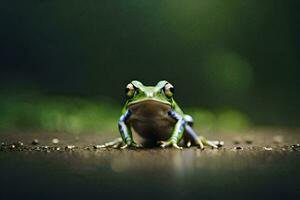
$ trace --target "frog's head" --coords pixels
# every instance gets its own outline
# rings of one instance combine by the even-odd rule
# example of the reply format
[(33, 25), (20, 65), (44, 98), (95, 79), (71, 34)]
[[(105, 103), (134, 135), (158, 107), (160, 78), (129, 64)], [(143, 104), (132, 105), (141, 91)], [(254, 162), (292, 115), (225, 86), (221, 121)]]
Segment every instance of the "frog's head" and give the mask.
[(140, 82), (136, 80), (133, 80), (135, 81), (131, 81), (126, 87), (127, 105), (127, 106), (138, 103), (146, 101), (154, 101), (172, 106), (174, 101), (173, 99), (174, 87), (168, 82), (164, 80), (163, 81), (159, 81), (156, 86), (145, 86)]

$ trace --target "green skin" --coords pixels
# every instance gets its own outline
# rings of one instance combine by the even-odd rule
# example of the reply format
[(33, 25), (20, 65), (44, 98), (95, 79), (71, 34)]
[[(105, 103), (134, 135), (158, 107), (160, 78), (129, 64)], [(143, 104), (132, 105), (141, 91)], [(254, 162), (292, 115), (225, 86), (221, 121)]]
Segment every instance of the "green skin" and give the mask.
[[(193, 121), (191, 116), (184, 114), (182, 110), (175, 101), (173, 97), (173, 90), (168, 89), (173, 85), (166, 81), (159, 81), (156, 86), (144, 86), (141, 82), (134, 80), (129, 85), (130, 90), (127, 94), (127, 100), (122, 110), (122, 116), (121, 116), (118, 124), (121, 137), (111, 142), (105, 144), (103, 147), (113, 147), (117, 148), (121, 147), (122, 149), (130, 147), (141, 147), (149, 145), (153, 146), (158, 145), (163, 148), (170, 146), (179, 149), (183, 149), (179, 144), (182, 139), (184, 143), (188, 148), (193, 145), (203, 149), (205, 145), (216, 149), (220, 142), (218, 141), (209, 141), (204, 138), (199, 136), (193, 131), (192, 126)], [(133, 135), (142, 138), (143, 143), (139, 144), (135, 142)]]

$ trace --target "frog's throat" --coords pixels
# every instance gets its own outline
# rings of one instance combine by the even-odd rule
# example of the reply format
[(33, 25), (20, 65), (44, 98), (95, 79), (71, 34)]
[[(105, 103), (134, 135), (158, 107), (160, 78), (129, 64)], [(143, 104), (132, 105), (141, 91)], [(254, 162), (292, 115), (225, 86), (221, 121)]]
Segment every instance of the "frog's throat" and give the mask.
[(141, 99), (130, 102), (126, 105), (130, 106), (136, 104), (138, 104), (147, 103), (145, 102), (149, 103), (153, 102), (154, 103), (160, 103), (166, 105), (171, 106), (171, 103), (167, 101), (164, 101), (156, 99), (155, 98), (151, 99), (147, 98), (148, 99)]

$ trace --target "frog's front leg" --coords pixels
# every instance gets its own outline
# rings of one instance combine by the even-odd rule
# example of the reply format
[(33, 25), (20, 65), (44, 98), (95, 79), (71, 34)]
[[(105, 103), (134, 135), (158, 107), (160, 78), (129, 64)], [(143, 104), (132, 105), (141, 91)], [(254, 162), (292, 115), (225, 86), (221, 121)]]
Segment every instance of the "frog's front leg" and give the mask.
[(168, 146), (172, 146), (178, 149), (182, 149), (182, 147), (180, 147), (179, 148), (178, 143), (181, 139), (183, 135), (183, 133), (185, 129), (186, 122), (179, 114), (174, 111), (170, 111), (169, 110), (168, 115), (177, 121), (174, 128), (173, 132), (170, 138), (166, 141), (161, 141), (160, 144), (161, 144), (160, 146), (164, 148)]
[(137, 144), (133, 139), (132, 134), (130, 129), (126, 123), (126, 122), (129, 118), (131, 115), (131, 111), (128, 109), (120, 118), (120, 119), (118, 123), (119, 131), (123, 141), (126, 144), (120, 148), (123, 149), (124, 149), (128, 147), (141, 147), (141, 145)]

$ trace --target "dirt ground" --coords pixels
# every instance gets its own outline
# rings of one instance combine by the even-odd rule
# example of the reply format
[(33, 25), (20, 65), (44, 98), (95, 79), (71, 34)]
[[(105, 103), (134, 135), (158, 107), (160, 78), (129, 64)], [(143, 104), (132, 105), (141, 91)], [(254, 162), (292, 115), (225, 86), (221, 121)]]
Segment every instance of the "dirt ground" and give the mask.
[(203, 135), (211, 139), (220, 139), (226, 143), (222, 148), (201, 150), (195, 147), (182, 150), (153, 148), (154, 149), (130, 149), (126, 150), (104, 149), (98, 149), (97, 145), (113, 139), (116, 133), (109, 133), (104, 136), (95, 133), (80, 135), (57, 133), (29, 132), (25, 133), (19, 132), (1, 133), (0, 170), (0, 199), (90, 199), (114, 199), (118, 198), (145, 199), (167, 198), (172, 199), (218, 199), (222, 198), (239, 199), (298, 199), (300, 194), (300, 130), (274, 129), (257, 129), (239, 133), (204, 133)]

